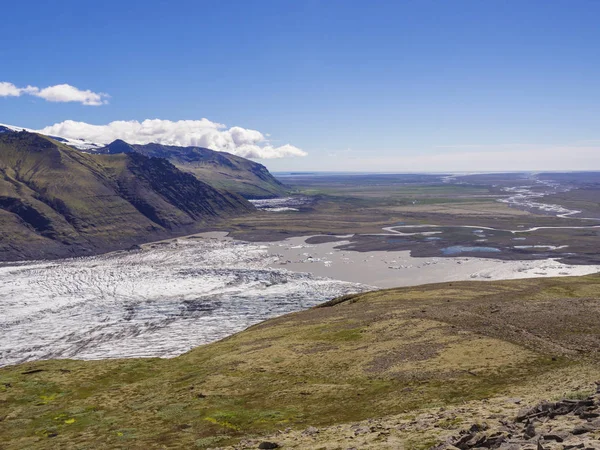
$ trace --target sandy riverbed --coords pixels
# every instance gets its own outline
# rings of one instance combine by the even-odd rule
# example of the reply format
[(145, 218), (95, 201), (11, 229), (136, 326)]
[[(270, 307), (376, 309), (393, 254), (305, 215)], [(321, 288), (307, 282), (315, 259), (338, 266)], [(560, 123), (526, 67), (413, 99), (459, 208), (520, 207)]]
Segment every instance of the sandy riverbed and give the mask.
[(600, 265), (569, 265), (553, 260), (506, 261), (486, 258), (462, 257), (442, 257), (414, 258), (410, 256), (410, 251), (383, 251), (357, 252), (335, 249), (349, 241), (342, 241), (319, 244), (306, 244), (307, 237), (297, 237), (278, 242), (265, 244), (270, 254), (279, 258), (271, 267), (311, 273), (316, 276), (325, 277), (385, 288), (449, 281), (468, 280), (492, 280), (543, 277), (583, 275), (600, 272)]

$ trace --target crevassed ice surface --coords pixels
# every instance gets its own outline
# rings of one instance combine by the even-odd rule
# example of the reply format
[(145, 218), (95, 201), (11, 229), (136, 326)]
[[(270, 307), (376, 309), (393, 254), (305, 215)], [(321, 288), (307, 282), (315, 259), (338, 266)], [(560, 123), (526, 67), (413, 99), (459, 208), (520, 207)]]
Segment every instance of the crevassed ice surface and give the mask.
[(206, 239), (182, 239), (141, 251), (121, 252), (98, 256), (46, 262), (36, 262), (0, 267), (0, 366), (41, 359), (60, 358), (93, 359), (123, 357), (173, 357), (199, 345), (215, 341), (268, 318), (310, 307), (340, 295), (368, 290), (364, 285), (315, 277), (309, 274), (268, 268), (277, 258), (268, 254), (266, 246), (228, 240)]

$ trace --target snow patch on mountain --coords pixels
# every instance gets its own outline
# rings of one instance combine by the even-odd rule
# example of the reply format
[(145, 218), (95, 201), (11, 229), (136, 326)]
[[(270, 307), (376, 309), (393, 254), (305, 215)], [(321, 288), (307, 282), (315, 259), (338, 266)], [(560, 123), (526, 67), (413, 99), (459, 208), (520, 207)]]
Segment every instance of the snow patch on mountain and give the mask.
[(0, 123), (0, 133), (15, 132), (19, 132), (24, 131), (32, 133), (42, 134), (50, 138), (80, 150), (87, 151), (91, 151), (100, 148), (104, 146), (101, 144), (95, 143), (82, 139), (73, 139), (65, 138), (60, 136), (48, 135), (39, 132), (39, 131), (22, 127), (19, 127)]

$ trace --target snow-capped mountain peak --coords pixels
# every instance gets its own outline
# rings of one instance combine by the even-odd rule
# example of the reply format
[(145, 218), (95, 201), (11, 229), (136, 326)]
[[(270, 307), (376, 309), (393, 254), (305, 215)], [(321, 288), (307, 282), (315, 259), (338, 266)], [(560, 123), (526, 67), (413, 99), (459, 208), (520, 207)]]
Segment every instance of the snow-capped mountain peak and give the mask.
[[(90, 151), (103, 147), (103, 145), (95, 143), (82, 139), (71, 139), (53, 135), (46, 135), (46, 136), (70, 146), (79, 149), (79, 150)], [(33, 133), (43, 134), (36, 130), (4, 124), (0, 123), (0, 133), (25, 131)]]

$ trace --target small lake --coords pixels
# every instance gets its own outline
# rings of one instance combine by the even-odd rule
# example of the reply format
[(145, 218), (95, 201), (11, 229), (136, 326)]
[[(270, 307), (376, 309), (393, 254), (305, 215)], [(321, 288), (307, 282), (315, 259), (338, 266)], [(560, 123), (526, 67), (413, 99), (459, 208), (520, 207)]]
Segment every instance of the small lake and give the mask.
[(502, 251), (498, 248), (490, 247), (468, 246), (452, 246), (441, 249), (443, 255), (454, 255), (462, 253), (472, 252), (483, 253), (497, 253)]

